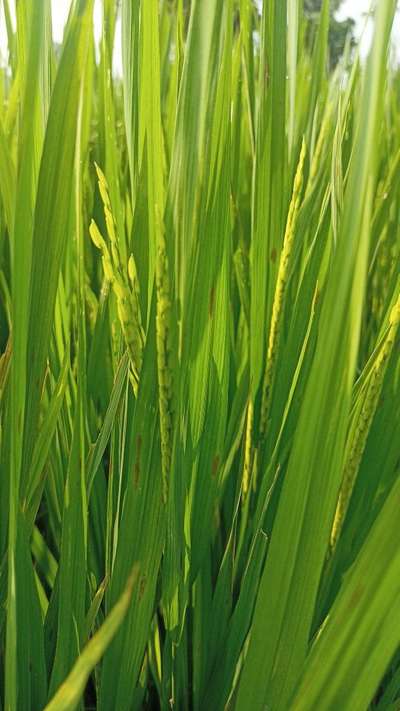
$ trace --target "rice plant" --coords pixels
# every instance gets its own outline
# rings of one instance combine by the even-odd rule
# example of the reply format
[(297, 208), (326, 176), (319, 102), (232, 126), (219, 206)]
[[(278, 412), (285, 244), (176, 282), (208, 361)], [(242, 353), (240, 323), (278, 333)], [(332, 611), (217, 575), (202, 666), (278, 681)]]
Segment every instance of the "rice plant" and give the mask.
[[(73, 0), (61, 48), (52, 43), (50, 0), (17, 0), (14, 24), (11, 0), (1, 1), (8, 38), (8, 61), (0, 70), (0, 710), (21, 711), (176, 709), (222, 711), (397, 711), (400, 707), (400, 363), (400, 76), (390, 50), (396, 0), (376, 1), (373, 44), (366, 59), (349, 44), (335, 69), (328, 62), (329, 0), (323, 0), (317, 32), (311, 41), (301, 0), (264, 0), (261, 12), (253, 0), (104, 0), (101, 41), (95, 40), (94, 0)], [(122, 30), (123, 75), (113, 64), (116, 36)]]

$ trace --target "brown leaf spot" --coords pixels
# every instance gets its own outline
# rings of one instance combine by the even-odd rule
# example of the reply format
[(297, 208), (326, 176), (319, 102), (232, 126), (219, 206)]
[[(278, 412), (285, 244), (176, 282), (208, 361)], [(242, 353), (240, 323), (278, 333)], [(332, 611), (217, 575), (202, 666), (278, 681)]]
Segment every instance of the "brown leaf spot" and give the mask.
[(146, 575), (143, 575), (140, 580), (138, 595), (138, 600), (140, 601), (142, 598), (144, 594), (147, 582), (147, 580)]
[(362, 585), (358, 585), (354, 591), (350, 599), (349, 604), (349, 608), (352, 608), (351, 609), (357, 605), (361, 599), (363, 595), (364, 591), (364, 587)]
[(214, 478), (217, 474), (219, 469), (220, 462), (220, 458), (219, 454), (216, 454), (213, 459), (212, 464), (212, 475)]

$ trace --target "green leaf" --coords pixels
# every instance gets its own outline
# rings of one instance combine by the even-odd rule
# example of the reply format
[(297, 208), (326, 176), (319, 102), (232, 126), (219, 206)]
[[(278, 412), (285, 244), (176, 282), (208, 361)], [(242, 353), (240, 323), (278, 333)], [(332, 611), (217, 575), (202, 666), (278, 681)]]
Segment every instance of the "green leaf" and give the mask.
[(135, 566), (129, 578), (125, 588), (119, 599), (115, 604), (100, 628), (85, 647), (68, 676), (56, 692), (51, 700), (45, 707), (45, 711), (72, 711), (76, 706), (85, 689), (86, 683), (92, 670), (100, 660), (122, 623), (129, 608), (133, 591), (139, 577), (139, 568)]

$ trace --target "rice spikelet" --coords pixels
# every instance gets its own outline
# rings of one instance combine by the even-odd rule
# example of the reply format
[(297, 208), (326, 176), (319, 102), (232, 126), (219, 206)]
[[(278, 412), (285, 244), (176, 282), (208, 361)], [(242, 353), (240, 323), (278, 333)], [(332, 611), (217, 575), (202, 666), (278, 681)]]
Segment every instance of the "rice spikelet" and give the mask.
[(103, 268), (106, 279), (111, 283), (117, 302), (117, 312), (123, 334), (130, 356), (133, 375), (133, 386), (136, 395), (138, 386), (143, 354), (144, 335), (142, 331), (139, 298), (139, 285), (133, 255), (129, 258), (128, 271), (122, 267), (116, 227), (112, 211), (107, 180), (97, 164), (96, 169), (100, 194), (103, 202), (104, 214), (110, 250), (107, 244), (94, 220), (92, 220), (89, 231), (92, 240), (96, 247), (101, 251)]
[(291, 202), (289, 209), (279, 267), (274, 297), (267, 352), (266, 366), (264, 375), (262, 397), (260, 423), (260, 435), (265, 437), (269, 413), (271, 395), (275, 373), (281, 326), (287, 291), (287, 285), (289, 274), (298, 214), (301, 202), (303, 182), (303, 174), (306, 151), (306, 145), (303, 139), (299, 161), (295, 177)]
[(254, 416), (254, 409), (253, 402), (249, 400), (247, 409), (246, 428), (244, 455), (244, 462), (242, 482), (242, 496), (244, 500), (246, 498), (250, 485), (252, 463), (253, 459), (253, 449), (252, 444)]
[(111, 205), (110, 201), (109, 194), (108, 184), (104, 174), (96, 162), (95, 167), (98, 179), (98, 184), (100, 193), (104, 207), (106, 207), (111, 211)]
[(400, 320), (400, 296), (390, 315), (388, 332), (372, 370), (364, 399), (355, 429), (348, 447), (345, 461), (342, 484), (340, 491), (331, 534), (331, 550), (335, 547), (341, 531), (348, 508), (359, 468), (364, 452), (370, 430), (378, 404), (388, 363), (395, 343)]
[(158, 372), (161, 450), (163, 485), (163, 501), (167, 502), (168, 490), (168, 484), (172, 459), (172, 447), (173, 425), (172, 409), (173, 381), (171, 362), (171, 294), (168, 261), (164, 228), (156, 205), (157, 235), (156, 278), (157, 304), (156, 321), (157, 363)]

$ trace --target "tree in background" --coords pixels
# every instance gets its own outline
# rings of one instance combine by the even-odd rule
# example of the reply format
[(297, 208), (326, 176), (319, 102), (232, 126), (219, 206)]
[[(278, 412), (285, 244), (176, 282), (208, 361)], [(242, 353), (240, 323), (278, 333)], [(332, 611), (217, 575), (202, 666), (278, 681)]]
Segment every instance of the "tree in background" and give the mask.
[[(335, 15), (337, 11), (343, 3), (343, 0), (330, 0), (330, 24), (329, 37), (330, 65), (333, 70), (342, 55), (348, 39), (353, 47), (355, 43), (354, 31), (355, 25), (354, 19), (350, 18), (340, 21), (336, 19)], [(309, 42), (312, 44), (319, 21), (322, 4), (323, 0), (304, 0), (304, 12), (310, 22)], [(260, 14), (264, 0), (252, 0), (255, 12)], [(183, 5), (188, 18), (190, 8), (191, 0), (184, 0)]]
[[(334, 68), (339, 60), (344, 50), (346, 42), (349, 38), (352, 46), (355, 42), (354, 33), (355, 21), (351, 18), (341, 21), (336, 19), (335, 14), (342, 4), (342, 0), (331, 0), (330, 9), (331, 14), (329, 36), (330, 62), (331, 67)], [(304, 10), (310, 21), (310, 41), (312, 41), (319, 20), (322, 3), (322, 0), (304, 0)]]

